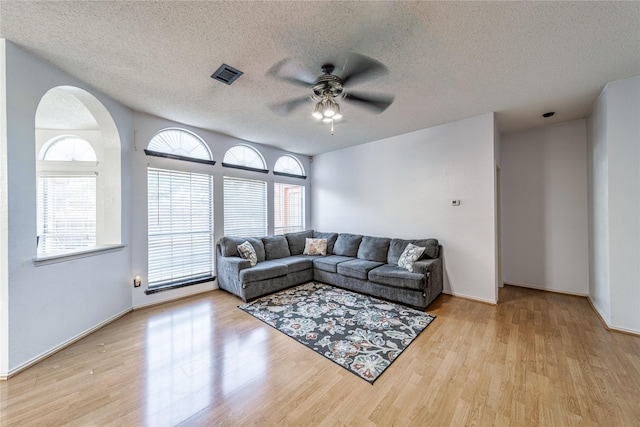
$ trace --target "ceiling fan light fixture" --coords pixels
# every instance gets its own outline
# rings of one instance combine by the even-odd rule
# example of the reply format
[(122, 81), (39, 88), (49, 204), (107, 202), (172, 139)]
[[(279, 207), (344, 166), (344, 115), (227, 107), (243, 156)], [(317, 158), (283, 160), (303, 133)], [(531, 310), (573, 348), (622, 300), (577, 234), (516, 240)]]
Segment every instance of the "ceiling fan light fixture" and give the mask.
[(330, 118), (334, 116), (336, 113), (336, 106), (337, 104), (331, 99), (329, 98), (324, 101), (323, 109), (323, 113), (324, 117)]
[(314, 118), (318, 119), (322, 119), (324, 115), (323, 114), (323, 106), (321, 102), (318, 102), (315, 107), (314, 111), (312, 114)]
[(337, 103), (335, 103), (335, 113), (332, 117), (332, 119), (337, 120), (342, 118), (342, 116), (339, 104)]

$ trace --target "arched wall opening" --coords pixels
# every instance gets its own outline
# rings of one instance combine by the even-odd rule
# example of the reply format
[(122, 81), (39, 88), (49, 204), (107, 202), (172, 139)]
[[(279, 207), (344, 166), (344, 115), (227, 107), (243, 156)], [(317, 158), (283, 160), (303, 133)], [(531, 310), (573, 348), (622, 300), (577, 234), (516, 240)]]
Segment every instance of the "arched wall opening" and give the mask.
[[(71, 86), (58, 86), (47, 91), (38, 104), (35, 120), (35, 128), (36, 178), (47, 172), (64, 173), (65, 165), (54, 165), (39, 159), (43, 147), (54, 138), (66, 135), (71, 135), (84, 139), (90, 143), (96, 154), (97, 161), (95, 165), (96, 181), (96, 246), (120, 244), (122, 240), (121, 161), (121, 142), (115, 122), (106, 108), (97, 98), (85, 90)], [(69, 161), (59, 163), (67, 163), (69, 173), (74, 173), (72, 165), (68, 165)]]

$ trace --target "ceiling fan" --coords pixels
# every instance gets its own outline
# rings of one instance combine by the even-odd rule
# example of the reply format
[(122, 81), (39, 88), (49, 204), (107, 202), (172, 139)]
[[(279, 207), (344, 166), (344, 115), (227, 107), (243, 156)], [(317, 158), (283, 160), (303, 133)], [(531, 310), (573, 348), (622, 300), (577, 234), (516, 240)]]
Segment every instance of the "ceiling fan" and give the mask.
[(322, 74), (316, 78), (305, 70), (300, 69), (288, 59), (282, 60), (271, 68), (267, 73), (268, 75), (299, 86), (303, 86), (311, 90), (311, 94), (279, 103), (269, 105), (270, 109), (280, 115), (285, 116), (312, 100), (315, 104), (312, 114), (315, 118), (331, 124), (331, 131), (333, 135), (333, 122), (343, 117), (338, 100), (344, 100), (365, 108), (372, 112), (379, 114), (388, 108), (394, 100), (394, 96), (379, 94), (369, 94), (347, 90), (345, 86), (371, 79), (387, 73), (387, 67), (375, 59), (356, 53), (350, 53), (341, 76), (333, 74), (336, 67), (329, 62), (321, 66)]

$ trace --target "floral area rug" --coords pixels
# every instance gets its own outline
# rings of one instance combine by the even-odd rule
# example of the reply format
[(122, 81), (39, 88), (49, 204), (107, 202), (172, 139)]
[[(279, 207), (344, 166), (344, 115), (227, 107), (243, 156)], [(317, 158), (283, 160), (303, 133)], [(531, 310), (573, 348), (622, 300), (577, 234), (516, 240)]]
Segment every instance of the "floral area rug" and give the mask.
[(435, 316), (410, 308), (353, 292), (318, 283), (308, 283), (274, 294), (260, 298), (239, 308), (280, 331), (364, 379), (372, 384), (415, 338), (434, 320)]

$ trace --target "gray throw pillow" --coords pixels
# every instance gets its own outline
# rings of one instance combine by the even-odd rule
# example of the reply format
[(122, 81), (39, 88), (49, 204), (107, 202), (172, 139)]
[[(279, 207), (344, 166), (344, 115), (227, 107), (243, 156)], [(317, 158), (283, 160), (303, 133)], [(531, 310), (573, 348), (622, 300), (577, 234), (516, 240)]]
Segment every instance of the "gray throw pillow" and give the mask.
[(262, 239), (265, 248), (266, 258), (268, 260), (278, 259), (291, 256), (287, 240), (284, 236), (267, 236)]
[(346, 233), (340, 233), (335, 243), (333, 253), (336, 255), (352, 257), (356, 257), (358, 252), (359, 247), (363, 237), (362, 235), (357, 235)]

